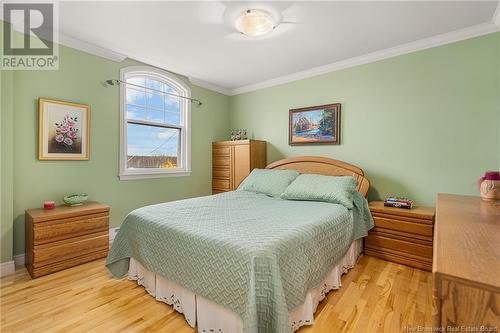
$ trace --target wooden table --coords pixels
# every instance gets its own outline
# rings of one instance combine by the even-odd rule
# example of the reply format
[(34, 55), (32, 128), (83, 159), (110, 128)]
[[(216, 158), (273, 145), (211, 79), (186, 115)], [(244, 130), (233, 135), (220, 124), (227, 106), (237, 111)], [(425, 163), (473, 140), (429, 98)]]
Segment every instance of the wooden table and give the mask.
[(500, 328), (500, 202), (489, 202), (483, 201), (478, 197), (447, 194), (439, 194), (437, 201), (437, 210), (434, 239), (433, 284), (436, 310), (434, 323), (436, 327), (459, 327), (463, 326), (476, 327), (487, 326)]

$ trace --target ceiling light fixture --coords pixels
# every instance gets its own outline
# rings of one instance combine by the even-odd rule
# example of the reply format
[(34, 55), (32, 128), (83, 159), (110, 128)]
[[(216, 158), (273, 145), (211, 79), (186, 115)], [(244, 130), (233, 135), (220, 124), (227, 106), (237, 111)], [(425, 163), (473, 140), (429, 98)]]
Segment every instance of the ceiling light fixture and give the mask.
[(248, 9), (239, 16), (236, 20), (235, 25), (237, 30), (241, 33), (245, 35), (253, 37), (262, 36), (271, 32), (275, 27), (276, 22), (275, 21), (271, 14), (266, 11), (257, 9)]

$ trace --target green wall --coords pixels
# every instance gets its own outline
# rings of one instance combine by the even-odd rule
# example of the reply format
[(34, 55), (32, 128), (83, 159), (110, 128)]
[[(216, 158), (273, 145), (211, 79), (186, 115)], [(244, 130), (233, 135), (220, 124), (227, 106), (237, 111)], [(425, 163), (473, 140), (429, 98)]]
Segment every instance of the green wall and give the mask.
[[(13, 159), (15, 168), (13, 175), (13, 207), (14, 223), (13, 227), (14, 255), (24, 253), (24, 210), (33, 207), (40, 207), (44, 200), (54, 200), (59, 204), (63, 195), (68, 193), (83, 192), (90, 194), (90, 199), (111, 205), (111, 226), (118, 226), (128, 212), (140, 206), (178, 199), (211, 194), (211, 141), (225, 139), (228, 127), (228, 97), (196, 86), (191, 85), (193, 97), (204, 101), (201, 107), (192, 106), (192, 174), (188, 177), (176, 177), (156, 179), (120, 181), (117, 176), (119, 165), (119, 90), (115, 87), (106, 88), (101, 84), (105, 79), (118, 78), (120, 68), (138, 63), (129, 60), (119, 63), (108, 60), (66, 47), (60, 47), (60, 63), (58, 71), (13, 71), (13, 144)], [(91, 108), (90, 161), (41, 161), (37, 160), (38, 124), (37, 110), (39, 97), (89, 104)], [(2, 216), (2, 230), (10, 230), (12, 222)], [(11, 260), (7, 252), (2, 257), (2, 261)], [(2, 247), (13, 247), (10, 243), (2, 241)]]
[(0, 72), (0, 90), (1, 94), (0, 111), (0, 186), (1, 189), (0, 194), (0, 243), (0, 258), (1, 262), (9, 261), (12, 257), (13, 231), (13, 155), (13, 114), (12, 110), (13, 102), (13, 89), (12, 91), (13, 76), (11, 71)]
[[(12, 260), (13, 246), (13, 153), (13, 71), (0, 71), (0, 262), (3, 262)], [(3, 21), (0, 21), (0, 45), (3, 45)]]
[[(370, 198), (379, 198), (389, 194), (408, 195), (420, 204), (433, 204), (437, 192), (477, 194), (476, 179), (487, 169), (498, 169), (500, 165), (500, 32), (464, 41), (236, 96), (229, 97), (192, 85), (192, 96), (203, 101), (203, 107), (192, 107), (192, 175), (188, 177), (118, 181), (119, 131), (119, 97), (117, 88), (105, 88), (100, 83), (106, 79), (118, 77), (120, 68), (138, 63), (128, 60), (118, 63), (66, 47), (60, 47), (60, 69), (56, 71), (2, 71), (0, 75), (1, 91), (0, 139), (1, 209), (1, 262), (12, 260), (12, 254), (24, 253), (24, 209), (41, 206), (42, 201), (52, 199), (60, 203), (65, 193), (86, 192), (95, 200), (111, 205), (111, 226), (118, 226), (128, 212), (143, 205), (196, 196), (210, 194), (211, 172), (211, 141), (227, 139), (228, 128), (247, 128), (253, 138), (268, 140), (268, 162), (292, 155), (318, 155), (336, 158), (361, 166), (372, 183)], [(58, 99), (91, 105), (91, 161), (37, 161), (37, 101), (39, 97)], [(342, 102), (342, 144), (338, 146), (288, 146), (288, 109), (332, 102)]]
[[(409, 196), (418, 204), (433, 205), (438, 192), (477, 194), (476, 181), (485, 170), (499, 168), (500, 161), (499, 60), (499, 32), (481, 37), (413, 53), (231, 97), (230, 102), (230, 128), (247, 128), (254, 138), (268, 141), (268, 162), (294, 155), (319, 155), (340, 159), (362, 167), (372, 184), (370, 198), (381, 198), (390, 194)], [(338, 102), (342, 104), (341, 136), (342, 144), (337, 146), (288, 146), (288, 109)]]

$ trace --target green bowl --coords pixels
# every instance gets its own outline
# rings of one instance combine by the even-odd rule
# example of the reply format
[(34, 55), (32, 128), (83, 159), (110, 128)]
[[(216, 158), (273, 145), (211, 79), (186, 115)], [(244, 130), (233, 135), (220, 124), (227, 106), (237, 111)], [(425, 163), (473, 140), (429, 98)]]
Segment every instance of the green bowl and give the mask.
[(82, 205), (82, 203), (88, 200), (88, 194), (82, 193), (80, 194), (75, 194), (67, 195), (63, 197), (63, 201), (67, 204), (71, 206), (75, 206)]

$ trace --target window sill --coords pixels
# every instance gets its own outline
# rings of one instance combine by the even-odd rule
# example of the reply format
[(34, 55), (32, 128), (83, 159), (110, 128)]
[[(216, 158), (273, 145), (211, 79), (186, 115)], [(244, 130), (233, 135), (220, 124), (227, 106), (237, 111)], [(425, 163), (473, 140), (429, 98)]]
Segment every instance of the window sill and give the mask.
[(120, 174), (119, 177), (120, 180), (127, 180), (148, 179), (160, 178), (171, 177), (180, 177), (189, 176), (191, 175), (191, 171), (177, 171), (175, 172), (171, 172), (157, 173), (159, 172), (153, 173), (155, 172), (149, 173), (130, 173)]

